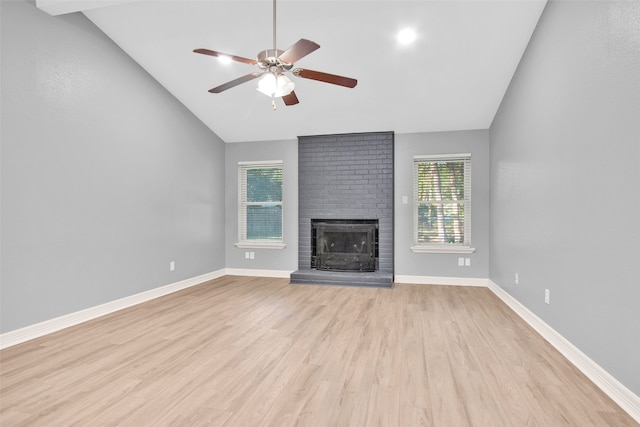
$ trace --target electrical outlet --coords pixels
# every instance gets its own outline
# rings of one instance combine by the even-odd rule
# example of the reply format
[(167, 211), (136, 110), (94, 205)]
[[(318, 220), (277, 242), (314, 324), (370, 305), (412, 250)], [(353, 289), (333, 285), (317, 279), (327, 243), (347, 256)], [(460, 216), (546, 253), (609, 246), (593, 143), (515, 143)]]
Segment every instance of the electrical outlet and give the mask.
[(515, 273), (515, 283), (516, 285), (519, 284), (519, 274), (517, 273)]
[(471, 259), (469, 258), (465, 258), (465, 266), (467, 266), (467, 267), (471, 265)]
[(249, 259), (252, 259), (253, 260), (255, 256), (254, 252), (252, 251), (250, 252), (249, 253)]
[(545, 289), (545, 302), (546, 304), (550, 304), (550, 293), (549, 289)]
[(250, 258), (249, 251), (245, 251), (245, 259), (249, 259)]
[(174, 271), (175, 269), (175, 263), (174, 261), (170, 261), (170, 263), (169, 267), (170, 271)]
[(465, 265), (465, 261), (463, 257), (459, 257), (458, 260), (458, 266), (463, 266)]

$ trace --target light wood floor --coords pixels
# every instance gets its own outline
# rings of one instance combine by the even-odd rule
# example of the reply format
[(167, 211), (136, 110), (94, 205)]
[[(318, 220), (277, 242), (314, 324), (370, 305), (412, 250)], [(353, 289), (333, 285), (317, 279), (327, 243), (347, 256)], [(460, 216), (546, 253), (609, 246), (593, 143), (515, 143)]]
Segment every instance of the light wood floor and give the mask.
[(391, 289), (290, 285), (287, 280), (226, 276), (0, 352), (0, 425), (5, 426), (87, 426), (110, 425), (153, 426), (173, 425), (276, 426), (526, 426), (625, 426), (638, 425), (486, 288), (413, 285), (396, 285)]

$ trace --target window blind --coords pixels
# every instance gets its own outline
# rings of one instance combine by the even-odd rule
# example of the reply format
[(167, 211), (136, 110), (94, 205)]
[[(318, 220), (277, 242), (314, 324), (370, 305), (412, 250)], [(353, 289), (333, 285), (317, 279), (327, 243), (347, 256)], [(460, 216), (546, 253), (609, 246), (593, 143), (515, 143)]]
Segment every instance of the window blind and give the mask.
[(443, 156), (414, 156), (414, 204), (413, 208), (414, 246), (448, 246), (452, 245), (469, 246), (471, 237), (471, 163), (470, 154)]
[(239, 199), (238, 220), (239, 242), (282, 242), (282, 214), (283, 210), (282, 201), (282, 161), (277, 162), (249, 163), (239, 163), (238, 167), (239, 173)]

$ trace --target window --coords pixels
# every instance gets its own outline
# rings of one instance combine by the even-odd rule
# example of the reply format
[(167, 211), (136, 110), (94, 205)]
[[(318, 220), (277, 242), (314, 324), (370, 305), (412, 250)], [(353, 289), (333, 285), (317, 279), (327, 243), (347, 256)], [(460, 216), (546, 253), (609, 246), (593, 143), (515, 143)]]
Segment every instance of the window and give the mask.
[(458, 155), (430, 156), (414, 156), (414, 204), (413, 208), (414, 238), (414, 245), (411, 249), (415, 252), (455, 252), (470, 253), (474, 251), (470, 246), (471, 202), (471, 154), (460, 154)]
[(239, 183), (239, 199), (238, 220), (239, 242), (235, 245), (239, 247), (253, 247), (284, 248), (283, 239), (283, 206), (282, 199), (283, 161), (274, 161), (272, 162), (242, 162), (238, 163)]

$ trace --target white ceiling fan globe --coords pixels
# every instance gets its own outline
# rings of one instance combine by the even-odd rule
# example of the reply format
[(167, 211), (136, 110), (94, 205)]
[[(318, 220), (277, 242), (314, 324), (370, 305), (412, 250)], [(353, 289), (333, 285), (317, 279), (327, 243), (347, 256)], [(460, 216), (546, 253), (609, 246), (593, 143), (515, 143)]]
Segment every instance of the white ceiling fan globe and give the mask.
[(284, 75), (280, 74), (276, 76), (274, 73), (269, 72), (264, 75), (259, 82), (257, 90), (271, 97), (281, 97), (289, 94), (295, 89), (295, 84), (288, 78)]

